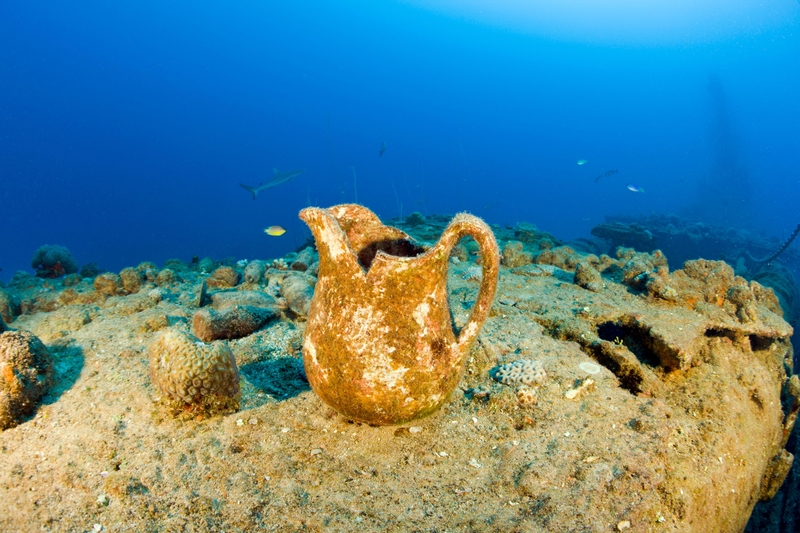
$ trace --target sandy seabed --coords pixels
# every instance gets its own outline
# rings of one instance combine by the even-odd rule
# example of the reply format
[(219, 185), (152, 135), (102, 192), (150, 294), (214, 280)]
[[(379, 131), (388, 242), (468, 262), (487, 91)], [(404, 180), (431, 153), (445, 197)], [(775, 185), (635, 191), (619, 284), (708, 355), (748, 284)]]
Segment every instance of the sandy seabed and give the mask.
[[(65, 290), (61, 282), (30, 279), (3, 289), (30, 305), (8, 326), (34, 333), (46, 344), (54, 359), (54, 386), (34, 415), (0, 434), (0, 531), (195, 531), (646, 532), (741, 531), (755, 503), (786, 472), (776, 465), (786, 428), (781, 396), (791, 359), (790, 330), (770, 301), (756, 299), (759, 320), (744, 323), (722, 293), (715, 301), (700, 289), (681, 270), (668, 275), (680, 298), (669, 302), (623, 283), (626, 258), (607, 261), (598, 293), (574, 284), (574, 265), (586, 255), (563, 249), (543, 261), (538, 243), (523, 243), (532, 258), (521, 266), (502, 268), (495, 305), (467, 359), (463, 379), (449, 402), (432, 417), (399, 427), (375, 427), (346, 420), (320, 401), (304, 379), (301, 351), (304, 321), (285, 314), (248, 336), (228, 341), (241, 373), (241, 402), (237, 412), (209, 416), (174, 408), (149, 381), (147, 345), (166, 327), (190, 332), (199, 288), (208, 275), (186, 266), (157, 302), (149, 294), (151, 284), (127, 296), (99, 296), (89, 278), (70, 289), (80, 296), (65, 305), (56, 303)], [(467, 248), (450, 268), (450, 304), (456, 326), (464, 324), (479, 287), (474, 275), (475, 257)], [(520, 403), (516, 388), (498, 383), (489, 375), (496, 366), (523, 359), (539, 361), (547, 375), (531, 403)], [(439, 226), (421, 227), (421, 239), (434, 238)], [(498, 234), (502, 244), (515, 236)]]

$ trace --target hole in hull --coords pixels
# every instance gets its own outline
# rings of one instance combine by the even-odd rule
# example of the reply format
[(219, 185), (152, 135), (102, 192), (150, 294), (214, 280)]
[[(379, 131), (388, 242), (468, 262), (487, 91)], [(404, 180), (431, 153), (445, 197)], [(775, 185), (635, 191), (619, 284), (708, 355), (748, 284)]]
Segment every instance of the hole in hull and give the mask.
[(621, 345), (628, 349), (641, 363), (651, 367), (655, 367), (662, 366), (661, 360), (658, 355), (654, 352), (652, 346), (653, 342), (651, 337), (646, 329), (638, 326), (622, 324), (621, 322), (606, 322), (598, 325), (598, 335), (601, 339)]

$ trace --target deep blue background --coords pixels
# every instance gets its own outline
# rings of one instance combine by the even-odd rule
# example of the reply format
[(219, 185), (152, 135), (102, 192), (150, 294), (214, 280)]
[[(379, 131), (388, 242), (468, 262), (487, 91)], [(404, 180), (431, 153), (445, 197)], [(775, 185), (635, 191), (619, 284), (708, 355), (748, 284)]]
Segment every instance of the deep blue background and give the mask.
[[(564, 239), (583, 236), (606, 215), (685, 211), (690, 205), (714, 203), (707, 195), (724, 188), (742, 193), (725, 213), (703, 212), (706, 223), (738, 223), (769, 235), (786, 236), (800, 220), (800, 5), (793, 1), (781, 23), (743, 28), (711, 37), (645, 42), (618, 42), (553, 36), (407, 3), (362, 1), (332, 2), (10, 2), (0, 2), (0, 278), (7, 280), (17, 268), (29, 270), (32, 253), (42, 244), (66, 245), (81, 264), (92, 261), (112, 271), (146, 260), (199, 257), (273, 258), (301, 244), (308, 234), (296, 213), (309, 203), (324, 206), (354, 199), (353, 170), (355, 166), (358, 200), (386, 218), (415, 210), (447, 213), (468, 209), (494, 223), (532, 222)], [(251, 198), (237, 183), (255, 184), (268, 179), (272, 168), (306, 170), (298, 179)], [(288, 228), (283, 238), (266, 237), (262, 229), (276, 223)], [(737, 170), (734, 177), (719, 172), (721, 152)], [(707, 87), (714, 76), (725, 93), (721, 103)], [(594, 183), (596, 174), (619, 168), (619, 175)], [(720, 152), (720, 108), (725, 115), (724, 150)], [(644, 195), (626, 190), (628, 182), (645, 188)], [(377, 154), (383, 140), (389, 148), (382, 158)]]

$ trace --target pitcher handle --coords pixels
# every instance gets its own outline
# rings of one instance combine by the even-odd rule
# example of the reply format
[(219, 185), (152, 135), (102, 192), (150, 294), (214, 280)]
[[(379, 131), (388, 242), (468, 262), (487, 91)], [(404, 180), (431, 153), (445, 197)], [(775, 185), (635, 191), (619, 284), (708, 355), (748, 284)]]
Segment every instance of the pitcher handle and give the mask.
[(483, 323), (487, 317), (495, 295), (498, 279), (500, 259), (499, 249), (494, 235), (490, 228), (481, 218), (465, 213), (459, 213), (451, 222), (443, 233), (439, 243), (448, 258), (452, 249), (462, 237), (470, 236), (477, 242), (482, 260), (482, 279), (477, 298), (467, 322), (458, 335), (457, 344), (459, 350), (467, 348), (475, 339)]

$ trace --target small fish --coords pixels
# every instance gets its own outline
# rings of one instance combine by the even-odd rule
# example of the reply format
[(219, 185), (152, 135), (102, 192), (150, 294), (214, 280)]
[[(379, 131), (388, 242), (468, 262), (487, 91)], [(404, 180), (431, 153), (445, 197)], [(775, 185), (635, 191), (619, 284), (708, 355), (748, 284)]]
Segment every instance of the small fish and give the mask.
[(264, 231), (265, 233), (271, 236), (280, 236), (287, 232), (286, 231), (283, 227), (276, 225), (268, 227)]
[(599, 182), (603, 177), (609, 177), (619, 172), (617, 168), (613, 170), (609, 170), (600, 175), (598, 175), (595, 179), (595, 183)]
[(587, 163), (589, 161), (585, 159), (580, 159), (577, 161), (577, 165), (581, 166)]
[(386, 142), (384, 141), (380, 147), (379, 156), (381, 156), (386, 152), (387, 146)]
[(633, 184), (627, 184), (627, 189), (633, 192), (638, 193), (644, 193), (645, 191), (643, 188)]

